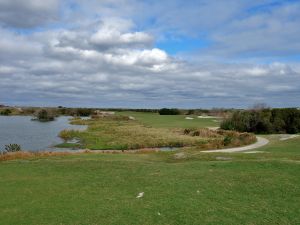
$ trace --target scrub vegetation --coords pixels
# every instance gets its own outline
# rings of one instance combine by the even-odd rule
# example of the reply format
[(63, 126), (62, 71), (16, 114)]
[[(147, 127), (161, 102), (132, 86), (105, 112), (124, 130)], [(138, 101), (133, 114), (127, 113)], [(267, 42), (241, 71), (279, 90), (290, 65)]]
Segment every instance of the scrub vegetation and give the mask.
[(54, 112), (50, 110), (42, 109), (40, 110), (35, 113), (35, 117), (31, 120), (36, 120), (42, 122), (44, 122), (53, 121), (55, 118), (56, 117), (55, 112)]
[[(202, 149), (231, 147), (234, 146), (239, 146), (252, 143), (256, 140), (255, 136), (251, 134), (246, 134), (230, 131), (212, 131), (205, 128), (197, 128), (191, 129), (187, 132), (188, 129), (176, 128), (171, 129), (167, 128), (156, 128), (143, 125), (135, 119), (130, 119), (131, 117), (120, 115), (109, 116), (99, 117), (87, 120), (76, 118), (71, 121), (72, 124), (81, 125), (88, 125), (88, 129), (85, 131), (67, 130), (62, 131), (59, 136), (66, 141), (71, 140), (75, 138), (80, 140), (82, 148), (86, 149), (99, 150), (103, 149), (107, 150), (111, 149), (116, 150), (139, 149), (148, 148), (171, 147), (184, 147), (197, 146)], [(61, 145), (57, 147), (66, 147), (66, 143)]]
[(288, 108), (284, 109), (265, 109), (253, 110), (237, 111), (233, 113), (231, 117), (221, 123), (221, 128), (227, 130), (234, 130), (242, 132), (251, 132), (261, 134), (281, 133), (285, 133), (294, 134), (300, 132), (300, 110), (295, 108)]
[(9, 109), (5, 109), (0, 111), (0, 115), (4, 116), (8, 116), (13, 112)]

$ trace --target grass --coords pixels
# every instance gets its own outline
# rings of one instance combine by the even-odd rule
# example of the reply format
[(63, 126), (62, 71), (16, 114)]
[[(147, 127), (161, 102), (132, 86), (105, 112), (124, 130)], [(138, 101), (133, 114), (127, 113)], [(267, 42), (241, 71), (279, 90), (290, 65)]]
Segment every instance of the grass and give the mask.
[[(221, 225), (243, 224), (247, 225), (292, 224), (300, 224), (300, 212), (299, 208), (300, 196), (300, 151), (299, 147), (300, 138), (283, 141), (279, 141), (277, 136), (270, 136), (271, 143), (260, 149), (266, 152), (261, 154), (227, 153), (208, 153), (194, 154), (198, 149), (191, 149), (186, 152), (188, 157), (184, 159), (175, 159), (176, 152), (165, 152), (146, 154), (94, 154), (42, 156), (38, 156), (10, 161), (0, 162), (0, 224), (131, 224), (202, 224)], [(136, 199), (137, 193), (145, 192), (144, 198)]]
[(62, 131), (60, 136), (71, 138), (80, 138), (84, 148), (93, 149), (114, 149), (118, 150), (127, 149), (134, 149), (170, 146), (171, 147), (179, 147), (199, 143), (205, 143), (208, 141), (202, 137), (195, 138), (181, 134), (178, 132), (172, 132), (166, 129), (151, 128), (143, 126), (136, 121), (132, 121), (122, 117), (106, 117), (104, 118), (94, 119), (86, 121), (78, 120), (74, 120), (71, 122), (78, 124), (84, 123), (88, 125), (88, 129), (85, 131)]
[[(87, 120), (76, 119), (72, 120), (72, 124), (83, 124), (88, 125), (88, 129), (85, 131), (65, 130), (60, 133), (60, 137), (65, 140), (69, 140), (75, 138), (81, 140), (81, 147), (86, 149), (97, 150), (103, 149), (108, 150), (112, 149), (115, 150), (136, 149), (147, 148), (172, 147), (197, 146), (204, 149), (215, 148), (220, 148), (231, 145), (235, 146), (252, 143), (255, 141), (255, 137), (250, 135), (242, 139), (242, 135), (236, 132), (226, 132), (219, 134), (215, 131), (210, 131), (207, 129), (199, 129), (193, 128), (193, 135), (187, 135), (182, 128), (165, 128), (151, 127), (147, 126), (138, 120), (130, 120), (128, 116), (120, 115), (112, 116)], [(68, 142), (63, 144), (56, 146), (58, 147), (69, 147)], [(192, 130), (191, 128), (187, 128), (184, 130)]]
[[(197, 118), (197, 116), (193, 115), (187, 115), (189, 116), (183, 115), (160, 115), (157, 113), (132, 112), (131, 112), (118, 112), (119, 115), (130, 116), (132, 116), (138, 120), (142, 123), (147, 126), (158, 128), (195, 128), (214, 127), (218, 127), (220, 124), (220, 122), (215, 122), (219, 119), (209, 118)], [(189, 120), (185, 119), (186, 117), (191, 117), (195, 119), (193, 120)]]

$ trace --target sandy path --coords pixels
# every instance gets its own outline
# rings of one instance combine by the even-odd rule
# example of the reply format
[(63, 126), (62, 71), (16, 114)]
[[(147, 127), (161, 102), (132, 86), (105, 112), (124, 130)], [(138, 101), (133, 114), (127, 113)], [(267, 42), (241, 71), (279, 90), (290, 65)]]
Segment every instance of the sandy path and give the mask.
[(285, 135), (281, 135), (281, 138), (278, 140), (283, 141), (284, 141), (295, 138), (299, 137), (300, 135), (294, 134), (296, 135), (292, 135), (286, 134)]
[(241, 152), (250, 150), (254, 149), (259, 148), (269, 143), (269, 140), (265, 138), (259, 137), (257, 137), (257, 142), (253, 144), (242, 147), (231, 148), (225, 149), (221, 149), (211, 150), (201, 151), (203, 154), (203, 152), (208, 153), (220, 152), (227, 153)]

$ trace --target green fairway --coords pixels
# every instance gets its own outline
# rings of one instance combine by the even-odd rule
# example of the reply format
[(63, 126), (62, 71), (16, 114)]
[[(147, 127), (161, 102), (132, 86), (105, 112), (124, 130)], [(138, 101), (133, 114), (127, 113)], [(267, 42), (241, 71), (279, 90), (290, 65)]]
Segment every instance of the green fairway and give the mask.
[[(157, 113), (132, 112), (120, 112), (117, 114), (128, 116), (132, 116), (138, 120), (139, 121), (148, 126), (162, 128), (162, 127), (167, 128), (193, 128), (214, 127), (218, 127), (220, 123), (218, 119), (212, 118), (197, 118), (197, 116), (193, 115), (192, 116), (188, 115), (189, 116), (183, 115), (160, 115)], [(195, 118), (192, 120), (184, 119), (187, 117)]]
[[(300, 138), (292, 139), (285, 141), (279, 141), (277, 136), (270, 136), (271, 144), (261, 149), (266, 153), (256, 154), (243, 154), (208, 153), (194, 154), (196, 149), (187, 152), (187, 159), (175, 159), (175, 152), (144, 154), (87, 154), (55, 157), (37, 158), (0, 162), (0, 224), (123, 224), (213, 224), (217, 225), (248, 224), (281, 224), (300, 224), (300, 147)], [(140, 192), (144, 192), (144, 197), (137, 199), (136, 197)]]

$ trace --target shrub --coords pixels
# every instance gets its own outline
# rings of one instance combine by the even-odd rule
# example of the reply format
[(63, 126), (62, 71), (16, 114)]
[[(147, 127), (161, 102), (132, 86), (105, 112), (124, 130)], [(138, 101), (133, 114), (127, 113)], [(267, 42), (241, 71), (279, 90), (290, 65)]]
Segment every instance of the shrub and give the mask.
[(0, 156), (4, 155), (8, 152), (5, 151), (0, 150)]
[(45, 109), (43, 109), (39, 110), (36, 114), (36, 118), (33, 119), (36, 120), (43, 122), (52, 121), (55, 119), (54, 113), (53, 115), (53, 112), (50, 111)]
[(59, 134), (58, 136), (64, 140), (66, 142), (75, 138), (78, 139), (76, 138), (81, 139), (77, 136), (80, 134), (80, 131), (76, 130), (68, 130), (64, 129), (66, 130), (62, 130)]
[(9, 145), (5, 145), (5, 152), (16, 152), (21, 151), (21, 146), (17, 144), (7, 144)]
[(66, 142), (71, 139), (72, 139), (72, 133), (68, 130), (63, 130), (59, 133), (59, 137), (61, 138)]
[(228, 136), (225, 136), (223, 142), (224, 140), (224, 146), (226, 146), (230, 145), (232, 141), (232, 137)]
[(159, 114), (162, 115), (179, 115), (180, 113), (180, 111), (179, 110), (175, 108), (171, 109), (165, 108), (163, 108), (159, 110)]
[(11, 114), (13, 112), (9, 109), (6, 109), (2, 111), (1, 110), (0, 115), (2, 115), (7, 116)]
[(296, 109), (292, 108), (288, 108), (284, 109), (266, 109), (256, 110), (238, 111), (233, 113), (231, 117), (225, 120), (221, 124), (221, 128), (225, 130), (234, 130), (244, 132), (262, 133), (266, 134), (271, 133), (296, 133), (300, 132), (300, 111)]
[(232, 120), (225, 120), (221, 123), (220, 127), (221, 129), (228, 130), (234, 130), (234, 125)]
[(186, 128), (187, 129), (183, 129), (185, 130), (183, 131), (185, 135), (187, 135), (191, 133), (192, 129)]
[(220, 136), (217, 132), (217, 131), (210, 130), (206, 128), (202, 128), (200, 129), (193, 130), (188, 134), (191, 136), (197, 137), (197, 136), (205, 138), (215, 138)]
[(76, 111), (76, 115), (82, 117), (80, 116), (85, 117), (89, 116), (93, 113), (93, 109), (83, 108), (78, 108)]
[(191, 109), (189, 110), (188, 111), (186, 114), (188, 115), (192, 115), (195, 114), (195, 110)]

